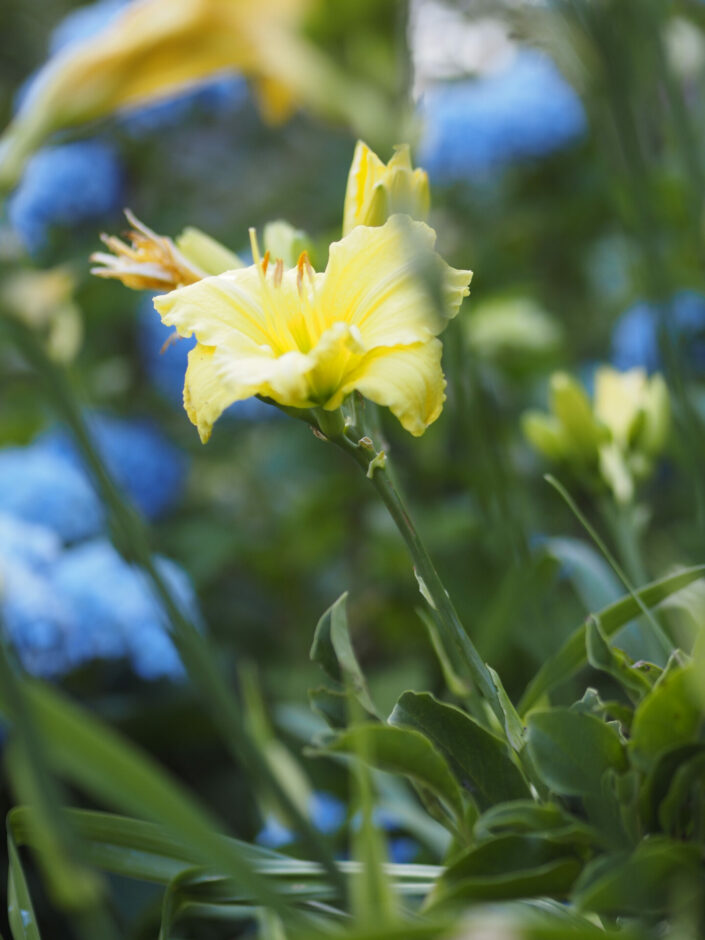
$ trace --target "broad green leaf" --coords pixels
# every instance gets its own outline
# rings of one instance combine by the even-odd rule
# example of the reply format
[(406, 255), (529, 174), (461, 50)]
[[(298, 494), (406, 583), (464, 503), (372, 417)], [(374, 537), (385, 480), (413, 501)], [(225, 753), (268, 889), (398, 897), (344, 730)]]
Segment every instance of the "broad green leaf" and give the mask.
[[(574, 631), (555, 656), (545, 662), (528, 686), (518, 707), (519, 713), (523, 715), (533, 707), (547, 691), (574, 675), (587, 662), (585, 641), (587, 625), (583, 624)], [(652, 583), (640, 589), (636, 594), (647, 609), (653, 609), (672, 595), (705, 575), (705, 564), (684, 570)], [(635, 598), (629, 595), (599, 611), (596, 616), (606, 637), (613, 637), (621, 627), (642, 613)]]
[(634, 762), (644, 769), (650, 768), (661, 753), (679, 746), (694, 742), (704, 717), (695, 695), (693, 684), (697, 679), (697, 671), (692, 664), (685, 667), (666, 670), (648, 695), (636, 709), (632, 726), (629, 747)]
[(339, 735), (323, 742), (322, 752), (343, 753), (362, 756), (375, 768), (395, 774), (403, 774), (421, 786), (430, 790), (441, 800), (459, 823), (463, 817), (464, 808), (460, 788), (449, 768), (447, 761), (424, 734), (411, 728), (369, 723), (351, 727)]
[(615, 729), (592, 715), (576, 712), (566, 708), (555, 708), (548, 710), (535, 712), (529, 715), (527, 741), (530, 755), (547, 786), (556, 793), (575, 796), (600, 794), (602, 775), (608, 769), (625, 770), (627, 765), (624, 747)]
[[(261, 903), (279, 910), (285, 905), (269, 882), (255, 872), (237, 845), (222, 839), (217, 822), (178, 784), (170, 778), (148, 757), (114, 731), (71, 703), (55, 690), (40, 682), (26, 682), (26, 693), (36, 723), (41, 732), (48, 762), (56, 771), (96, 798), (123, 810), (159, 823), (181, 844), (188, 847), (204, 866), (235, 878)], [(0, 708), (7, 704), (0, 698)]]
[(461, 785), (471, 793), (481, 810), (505, 800), (518, 799), (529, 796), (529, 789), (520, 771), (512, 760), (505, 744), (456, 707), (440, 702), (428, 693), (405, 692), (400, 698), (389, 719), (391, 725), (410, 727), (424, 734), (444, 757)]
[(597, 859), (585, 869), (574, 889), (572, 898), (580, 909), (614, 916), (654, 914), (665, 912), (673, 898), (673, 892), (682, 882), (690, 888), (697, 883), (702, 891), (704, 884), (700, 848), (696, 845), (680, 843), (661, 836), (654, 836), (642, 841), (631, 854), (622, 853)]
[[(588, 661), (592, 667), (613, 677), (625, 690), (632, 699), (637, 701), (650, 691), (652, 684), (647, 674), (633, 664), (629, 657), (621, 650), (611, 647), (601, 628), (597, 618), (590, 618), (586, 625), (586, 649)], [(655, 667), (651, 672), (656, 673)]]
[(346, 612), (347, 593), (344, 593), (322, 616), (316, 628), (310, 654), (310, 658), (321, 666), (330, 678), (336, 683), (353, 691), (358, 701), (367, 712), (376, 717), (380, 717), (370, 695), (367, 684), (354, 652), (350, 636)]
[(8, 834), (8, 855), (9, 859), (7, 898), (8, 919), (13, 940), (41, 940), (41, 936), (37, 925), (36, 916), (19, 855), (13, 837)]

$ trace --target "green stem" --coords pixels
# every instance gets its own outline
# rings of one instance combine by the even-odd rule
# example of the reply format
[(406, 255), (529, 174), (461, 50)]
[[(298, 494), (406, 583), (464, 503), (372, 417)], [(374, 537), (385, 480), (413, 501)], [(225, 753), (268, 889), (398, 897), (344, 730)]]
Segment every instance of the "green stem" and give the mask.
[(365, 439), (357, 443), (342, 435), (330, 439), (356, 461), (370, 479), (397, 527), (409, 551), (422, 594), (434, 612), (436, 621), (443, 632), (445, 641), (457, 651), (460, 661), (466, 664), (470, 678), (492, 709), (500, 724), (504, 727), (504, 716), (497, 690), (487, 667), (466, 631), (428, 552), (419, 535), (398, 490), (389, 474), (383, 466), (378, 465), (371, 470), (370, 464), (375, 455), (375, 449), (370, 443), (365, 446)]
[(108, 510), (113, 542), (120, 553), (143, 569), (150, 579), (171, 623), (171, 635), (188, 673), (215, 725), (220, 731), (231, 753), (244, 767), (252, 779), (266, 786), (277, 801), (285, 816), (312, 853), (321, 861), (336, 887), (344, 897), (345, 884), (326, 841), (294, 803), (259, 751), (248, 732), (239, 707), (202, 633), (179, 606), (153, 560), (144, 525), (139, 517), (126, 503), (101, 459), (63, 371), (49, 359), (32, 331), (17, 320), (9, 316), (2, 319), (23, 356), (42, 379), (54, 408), (71, 432)]

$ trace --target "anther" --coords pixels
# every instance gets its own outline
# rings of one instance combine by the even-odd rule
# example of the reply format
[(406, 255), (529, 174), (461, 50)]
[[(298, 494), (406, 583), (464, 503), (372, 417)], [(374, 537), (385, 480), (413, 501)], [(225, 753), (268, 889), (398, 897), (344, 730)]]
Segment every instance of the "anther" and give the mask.
[(263, 274), (267, 275), (266, 274), (268, 268), (270, 257), (270, 253), (269, 249), (267, 249), (264, 256), (262, 260), (262, 268)]
[(274, 271), (273, 280), (275, 287), (280, 287), (282, 282), (284, 270), (284, 264), (283, 259), (279, 258), (276, 263)]

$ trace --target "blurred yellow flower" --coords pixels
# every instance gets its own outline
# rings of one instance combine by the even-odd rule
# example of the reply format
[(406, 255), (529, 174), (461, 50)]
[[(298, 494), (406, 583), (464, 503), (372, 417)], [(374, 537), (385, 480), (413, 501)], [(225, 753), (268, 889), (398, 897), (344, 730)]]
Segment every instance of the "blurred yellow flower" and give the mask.
[(165, 324), (175, 327), (181, 336), (197, 336), (198, 344), (190, 353), (184, 391), (185, 408), (205, 443), (219, 414), (233, 402), (259, 395), (287, 407), (337, 409), (352, 390), (391, 410), (405, 428), (417, 437), (439, 416), (445, 396), (439, 336), (468, 293), (471, 272), (450, 268), (434, 250), (435, 234), (426, 224), (395, 215), (380, 227), (359, 226), (331, 247), (326, 271), (317, 274), (303, 251), (296, 266), (286, 271), (281, 260), (261, 259), (253, 236), (254, 265), (203, 280), (153, 300)]
[(8, 187), (16, 181), (27, 158), (50, 133), (169, 95), (189, 85), (226, 70), (238, 70), (252, 79), (264, 113), (275, 120), (290, 114), (305, 78), (306, 57), (295, 31), (310, 2), (305, 0), (136, 0), (97, 35), (67, 48), (47, 63), (24, 100), (19, 112), (0, 141), (0, 183)]
[(430, 193), (427, 173), (422, 168), (412, 169), (409, 146), (405, 144), (398, 146), (388, 164), (384, 164), (376, 154), (362, 141), (358, 141), (349, 173), (344, 204), (343, 235), (347, 234), (357, 225), (377, 226), (383, 224), (392, 214), (403, 213), (417, 219), (426, 220), (430, 207)]
[(76, 282), (70, 271), (63, 266), (43, 271), (31, 270), (20, 270), (6, 276), (0, 289), (0, 300), (5, 310), (39, 333), (43, 339), (47, 353), (54, 360), (63, 363), (71, 361), (78, 352), (83, 338), (83, 325), (80, 311), (73, 299)]

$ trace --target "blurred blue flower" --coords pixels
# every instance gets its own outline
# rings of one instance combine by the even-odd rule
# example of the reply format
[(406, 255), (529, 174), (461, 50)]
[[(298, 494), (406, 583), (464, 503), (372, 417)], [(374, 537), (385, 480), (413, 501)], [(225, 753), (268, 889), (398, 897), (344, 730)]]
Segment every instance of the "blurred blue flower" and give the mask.
[(41, 525), (26, 522), (19, 518), (5, 513), (0, 513), (0, 558), (14, 560), (30, 566), (35, 570), (44, 571), (58, 558), (62, 550), (62, 543), (56, 532)]
[(272, 815), (268, 815), (265, 820), (265, 824), (256, 837), (255, 841), (261, 846), (272, 849), (277, 849), (290, 844), (295, 840), (295, 833), (281, 823)]
[[(325, 835), (331, 835), (337, 832), (345, 821), (347, 813), (345, 805), (340, 799), (325, 791), (314, 791), (310, 796), (308, 804), (308, 815), (315, 828)], [(276, 849), (292, 843), (296, 838), (296, 834), (285, 826), (274, 815), (268, 815), (265, 819), (265, 824), (256, 837), (257, 843), (268, 848)]]
[[(141, 512), (149, 519), (158, 518), (176, 503), (183, 492), (187, 468), (185, 455), (171, 444), (153, 423), (146, 420), (125, 420), (92, 413), (87, 420), (97, 450), (114, 479)], [(52, 429), (41, 436), (36, 445), (67, 460), (78, 470), (84, 470), (83, 462), (71, 437), (62, 429)]]
[[(611, 339), (611, 360), (616, 367), (622, 370), (639, 367), (654, 373), (662, 368), (662, 359), (659, 347), (659, 310), (655, 305), (640, 301), (624, 312), (616, 322)], [(683, 290), (676, 293), (665, 307), (664, 314), (666, 328), (678, 354), (689, 366), (697, 371), (705, 371), (705, 296), (693, 290)]]
[(93, 3), (82, 6), (68, 13), (52, 31), (49, 42), (49, 51), (51, 55), (57, 54), (74, 43), (88, 39), (97, 34), (114, 20), (126, 6), (129, 0), (99, 0)]
[(0, 449), (0, 512), (14, 516), (26, 522), (38, 524), (50, 529), (65, 543), (93, 536), (103, 528), (104, 514), (99, 500), (85, 475), (64, 456), (51, 452), (39, 445)]
[(550, 58), (534, 50), (522, 50), (501, 73), (435, 86), (426, 93), (421, 103), (424, 130), (419, 155), (419, 164), (425, 167), (434, 181), (450, 183), (482, 176), (511, 164), (543, 156), (572, 144), (585, 133), (587, 125), (585, 113), (577, 93), (568, 83)]
[(0, 607), (4, 629), (22, 664), (31, 674), (46, 678), (57, 678), (72, 668), (71, 648), (75, 639), (75, 626), (69, 606), (56, 593), (47, 575), (34, 570), (28, 565), (14, 559), (0, 556), (0, 577), (2, 588), (0, 595)]
[(345, 820), (347, 813), (345, 805), (340, 799), (325, 791), (316, 791), (311, 794), (309, 802), (309, 816), (316, 829), (325, 834), (331, 834), (339, 830)]
[(72, 226), (107, 216), (119, 210), (123, 203), (123, 172), (119, 158), (114, 148), (105, 142), (95, 139), (46, 148), (33, 155), (26, 167), (20, 183), (8, 200), (8, 219), (29, 253), (36, 253), (46, 247), (50, 230), (55, 226)]
[(419, 854), (419, 844), (411, 838), (403, 836), (400, 836), (389, 839), (388, 850), (390, 861), (396, 864), (408, 864), (413, 862)]
[[(183, 388), (189, 352), (196, 342), (194, 338), (186, 339), (177, 337), (173, 329), (164, 325), (153, 308), (151, 298), (145, 298), (140, 305), (138, 317), (138, 341), (141, 358), (147, 376), (163, 397), (178, 407), (183, 407)], [(244, 401), (235, 403), (225, 412), (225, 416), (242, 420), (258, 420), (271, 418), (277, 415), (277, 410), (253, 397)]]
[[(75, 627), (67, 656), (74, 667), (92, 659), (129, 658), (136, 675), (149, 680), (165, 677), (178, 678), (183, 677), (183, 667), (168, 633), (168, 620), (147, 576), (138, 568), (127, 563), (106, 539), (98, 539), (70, 548), (61, 557), (51, 571), (51, 586), (68, 608)], [(186, 574), (174, 563), (158, 557), (155, 563), (177, 602), (193, 617), (197, 617), (197, 607), (192, 586)]]

